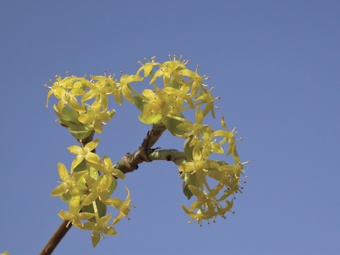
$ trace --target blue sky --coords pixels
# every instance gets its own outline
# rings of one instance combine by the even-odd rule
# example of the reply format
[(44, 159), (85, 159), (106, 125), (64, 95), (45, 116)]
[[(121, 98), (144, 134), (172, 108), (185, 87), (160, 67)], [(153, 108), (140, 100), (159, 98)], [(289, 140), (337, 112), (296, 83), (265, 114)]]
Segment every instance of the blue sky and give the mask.
[[(49, 195), (59, 180), (57, 163), (61, 162), (69, 168), (74, 158), (66, 148), (77, 144), (74, 138), (56, 122), (51, 100), (50, 107), (46, 109), (46, 84), (57, 74), (63, 76), (67, 70), (72, 75), (103, 75), (104, 70), (119, 76), (119, 71), (133, 75), (140, 66), (137, 62), (156, 55), (159, 62), (167, 61), (169, 53), (191, 60), (187, 67), (193, 70), (200, 64), (199, 73), (211, 77), (207, 83), (215, 88), (213, 94), (222, 98), (215, 103), (219, 106), (215, 120), (208, 117), (206, 121), (218, 130), (222, 113), (229, 128), (237, 127), (238, 135), (244, 139), (236, 144), (242, 161), (251, 161), (245, 168), (248, 179), (242, 195), (238, 195), (233, 209), (236, 213), (209, 225), (187, 224), (189, 218), (184, 212), (180, 204), (191, 205), (182, 193), (177, 166), (168, 162), (143, 163), (136, 172), (127, 175), (125, 180), (118, 183), (116, 196), (124, 200), (126, 196), (124, 186), (130, 188), (132, 204), (137, 206), (129, 221), (123, 219), (115, 228), (120, 235), (109, 236), (93, 250), (89, 232), (72, 228), (53, 254), (222, 254), (339, 254), (340, 209), (338, 181), (340, 177), (338, 163), (339, 145), (340, 47), (339, 21), (340, 2), (333, 1), (1, 1), (0, 6), (0, 68), (2, 79), (0, 164), (1, 168), (0, 191), (1, 211), (0, 252), (8, 251), (12, 254), (38, 254), (60, 223), (58, 211), (68, 209), (67, 204)], [(150, 127), (139, 122), (137, 109), (126, 101), (122, 106), (109, 103), (117, 112), (102, 134), (97, 153), (101, 156), (107, 155), (117, 162), (127, 152), (135, 152)], [(163, 149), (172, 148), (181, 150), (183, 141), (165, 133), (156, 145)], [(141, 90), (150, 86), (146, 81), (138, 85)]]

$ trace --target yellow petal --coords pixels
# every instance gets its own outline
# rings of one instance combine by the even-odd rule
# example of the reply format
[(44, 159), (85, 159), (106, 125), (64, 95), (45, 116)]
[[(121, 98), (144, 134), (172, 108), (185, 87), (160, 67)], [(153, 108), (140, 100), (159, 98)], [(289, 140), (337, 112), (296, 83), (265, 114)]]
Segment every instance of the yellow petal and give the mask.
[(82, 148), (78, 146), (70, 146), (69, 148), (68, 146), (68, 151), (69, 149), (71, 153), (74, 154), (79, 154), (82, 150)]
[(62, 163), (58, 163), (58, 169), (59, 175), (61, 179), (61, 180), (65, 182), (66, 181), (70, 178), (70, 174), (68, 172), (66, 168)]
[(85, 156), (85, 159), (90, 162), (95, 164), (102, 165), (102, 162), (100, 158), (97, 154), (89, 152), (89, 154), (88, 152)]

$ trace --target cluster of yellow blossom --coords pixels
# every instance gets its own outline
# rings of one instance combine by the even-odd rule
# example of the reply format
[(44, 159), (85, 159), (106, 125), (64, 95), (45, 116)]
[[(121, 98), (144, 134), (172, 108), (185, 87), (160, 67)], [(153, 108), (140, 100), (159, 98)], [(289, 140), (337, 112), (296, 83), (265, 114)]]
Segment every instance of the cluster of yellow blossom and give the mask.
[[(107, 206), (112, 206), (119, 210), (117, 217), (113, 220), (112, 225), (118, 222), (130, 212), (130, 195), (127, 188), (128, 196), (125, 202), (117, 198), (110, 198), (117, 185), (116, 178), (125, 179), (124, 174), (112, 163), (111, 159), (105, 156), (101, 159), (94, 151), (100, 139), (92, 140), (94, 132), (101, 134), (104, 126), (113, 116), (116, 110), (108, 110), (109, 104), (108, 95), (114, 95), (115, 103), (121, 105), (124, 98), (135, 105), (141, 112), (139, 116), (140, 121), (145, 124), (158, 124), (163, 123), (172, 135), (186, 139), (184, 146), (185, 158), (179, 166), (181, 177), (184, 181), (184, 193), (189, 199), (193, 196), (198, 198), (188, 209), (183, 205), (184, 212), (201, 225), (202, 220), (207, 220), (225, 215), (233, 206), (233, 199), (228, 202), (227, 198), (240, 190), (240, 177), (243, 173), (243, 165), (240, 161), (236, 148), (235, 139), (235, 130), (229, 131), (222, 116), (221, 126), (226, 130), (215, 131), (208, 125), (203, 125), (203, 119), (210, 112), (215, 119), (214, 101), (220, 97), (213, 97), (207, 85), (202, 83), (210, 77), (201, 76), (197, 73), (198, 65), (194, 73), (186, 67), (188, 61), (171, 58), (162, 64), (155, 62), (155, 57), (143, 64), (135, 75), (128, 75), (121, 72), (120, 80), (114, 79), (114, 75), (105, 76), (90, 76), (91, 80), (82, 77), (68, 76), (63, 79), (56, 75), (56, 81), (52, 83), (47, 98), (47, 108), (49, 98), (53, 94), (59, 101), (53, 108), (58, 117), (58, 122), (69, 129), (72, 135), (80, 142), (81, 146), (72, 146), (68, 148), (72, 154), (76, 155), (69, 174), (64, 165), (59, 162), (58, 167), (60, 177), (63, 182), (52, 191), (52, 196), (59, 196), (65, 201), (69, 203), (69, 212), (60, 211), (59, 215), (62, 219), (71, 221), (74, 226), (83, 229), (93, 231), (92, 236), (93, 247), (97, 245), (102, 234), (113, 235), (118, 234), (113, 228), (106, 225), (113, 214), (106, 215)], [(234, 159), (234, 164), (230, 165), (224, 162), (208, 159), (212, 153), (224, 154), (222, 145), (228, 141), (227, 156), (232, 155)], [(144, 80), (149, 75), (154, 89), (146, 89), (141, 93), (137, 92), (130, 84)], [(182, 112), (191, 109), (196, 109), (195, 123), (186, 120)], [(218, 182), (216, 188), (210, 188), (206, 177), (211, 178)], [(156, 83), (157, 78), (162, 78), (162, 85), (158, 87)], [(214, 137), (224, 137), (218, 144)], [(85, 102), (92, 99), (92, 106)], [(219, 203), (223, 201), (226, 203), (225, 208)], [(90, 220), (84, 225), (81, 220)], [(158, 71), (153, 71), (154, 67), (158, 67)], [(142, 70), (145, 75), (139, 76)], [(224, 193), (218, 198), (220, 192)], [(81, 97), (79, 102), (76, 97)], [(204, 106), (202, 111), (199, 106)]]

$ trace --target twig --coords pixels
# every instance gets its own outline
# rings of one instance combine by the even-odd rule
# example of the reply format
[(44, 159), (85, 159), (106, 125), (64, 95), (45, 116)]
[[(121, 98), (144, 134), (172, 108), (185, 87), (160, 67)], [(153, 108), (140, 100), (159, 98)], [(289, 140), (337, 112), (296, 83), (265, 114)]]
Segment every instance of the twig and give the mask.
[(43, 249), (40, 254), (41, 255), (49, 255), (53, 252), (55, 248), (68, 231), (71, 228), (72, 224), (68, 224), (69, 222), (68, 220), (64, 220), (52, 236)]

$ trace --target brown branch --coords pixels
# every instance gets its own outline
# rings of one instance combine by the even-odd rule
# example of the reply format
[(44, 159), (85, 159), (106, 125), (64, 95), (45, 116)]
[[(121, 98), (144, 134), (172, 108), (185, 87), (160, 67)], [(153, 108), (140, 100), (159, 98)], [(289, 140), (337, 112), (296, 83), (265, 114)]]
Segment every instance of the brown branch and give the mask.
[[(50, 255), (71, 227), (72, 225), (68, 220), (64, 220), (52, 236), (43, 249), (39, 255)], [(69, 224), (68, 226), (66, 225)]]
[(138, 164), (140, 164), (144, 162), (151, 162), (151, 161), (148, 157), (148, 155), (156, 150), (158, 148), (151, 148), (157, 141), (166, 129), (165, 125), (161, 123), (162, 124), (153, 125), (152, 131), (148, 131), (148, 132), (141, 145), (140, 145), (138, 150), (132, 154), (128, 153), (127, 153), (115, 167), (122, 171), (125, 174), (131, 172), (138, 169)]
[(186, 160), (185, 153), (174, 149), (169, 149), (171, 150), (158, 150), (151, 153), (148, 156), (151, 161), (158, 160), (172, 161), (174, 163), (179, 166), (186, 162)]

